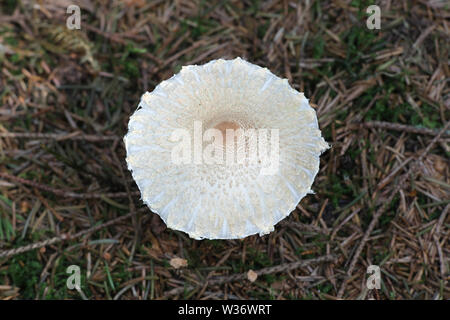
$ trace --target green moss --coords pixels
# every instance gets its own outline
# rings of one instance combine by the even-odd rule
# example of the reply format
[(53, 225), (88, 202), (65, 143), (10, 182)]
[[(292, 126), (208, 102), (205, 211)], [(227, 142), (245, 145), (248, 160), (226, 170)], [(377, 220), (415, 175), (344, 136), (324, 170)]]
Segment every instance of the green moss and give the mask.
[(269, 258), (266, 253), (262, 252), (259, 251), (253, 248), (249, 248), (248, 251), (248, 263), (252, 266), (253, 270), (255, 268), (267, 267), (272, 265), (272, 264)]
[[(43, 267), (42, 263), (38, 260), (36, 251), (31, 251), (12, 257), (9, 262), (6, 271), (0, 271), (0, 279), (4, 277), (8, 277), (11, 283), (20, 289), (20, 295), (21, 299), (34, 299), (36, 296), (36, 290), (38, 286), (40, 275)], [(25, 244), (18, 240), (17, 245), (18, 246)]]

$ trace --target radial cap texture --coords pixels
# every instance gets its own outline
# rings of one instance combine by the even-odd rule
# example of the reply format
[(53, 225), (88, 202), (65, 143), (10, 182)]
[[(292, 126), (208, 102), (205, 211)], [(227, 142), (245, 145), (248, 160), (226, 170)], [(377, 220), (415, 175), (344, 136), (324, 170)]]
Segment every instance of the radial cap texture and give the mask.
[[(203, 65), (184, 66), (179, 73), (161, 83), (150, 93), (144, 93), (137, 109), (129, 119), (129, 131), (124, 139), (127, 155), (126, 161), (139, 188), (144, 202), (163, 219), (169, 228), (183, 231), (196, 239), (232, 239), (241, 238), (257, 233), (262, 235), (273, 231), (275, 224), (290, 214), (305, 195), (312, 192), (311, 187), (319, 168), (319, 157), (328, 146), (321, 135), (315, 111), (310, 106), (304, 95), (290, 87), (287, 80), (278, 77), (266, 69), (237, 58), (233, 60), (215, 60)], [(201, 121), (203, 133), (210, 128), (277, 129), (278, 147), (277, 170), (269, 174), (261, 174), (263, 163), (238, 163), (231, 165), (195, 161), (195, 121)], [(192, 161), (173, 163), (173, 150), (180, 147), (180, 141), (175, 139), (173, 133), (180, 128), (191, 135), (187, 145), (193, 152)]]

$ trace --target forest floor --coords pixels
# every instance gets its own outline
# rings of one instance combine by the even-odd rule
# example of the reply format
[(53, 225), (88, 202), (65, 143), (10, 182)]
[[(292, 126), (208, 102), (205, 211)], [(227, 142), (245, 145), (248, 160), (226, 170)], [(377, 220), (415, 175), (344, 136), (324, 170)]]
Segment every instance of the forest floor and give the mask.
[[(366, 28), (366, 7), (374, 1), (200, 1), (86, 0), (74, 1), (82, 8), (81, 30), (66, 29), (67, 7), (72, 1), (6, 0), (0, 6), (0, 299), (449, 299), (450, 150), (449, 29), (449, 10), (444, 1), (375, 1), (381, 7), (381, 30)], [(310, 98), (318, 114), (320, 129), (332, 147), (321, 156), (321, 167), (313, 186), (315, 193), (305, 197), (291, 215), (274, 227), (276, 231), (261, 237), (256, 235), (240, 240), (192, 240), (184, 233), (171, 230), (141, 202), (139, 192), (126, 166), (123, 141), (129, 117), (136, 108), (141, 95), (180, 70), (183, 65), (204, 63), (213, 59), (238, 57), (268, 68)], [(368, 265), (380, 266), (382, 287), (378, 290), (366, 287)], [(71, 264), (81, 267), (81, 291), (69, 290), (66, 285)]]

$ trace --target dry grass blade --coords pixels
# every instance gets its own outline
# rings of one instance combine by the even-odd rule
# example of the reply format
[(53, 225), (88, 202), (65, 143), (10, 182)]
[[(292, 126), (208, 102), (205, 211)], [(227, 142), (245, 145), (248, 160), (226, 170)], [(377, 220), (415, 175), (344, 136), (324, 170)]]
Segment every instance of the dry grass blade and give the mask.
[(9, 132), (0, 132), (0, 138), (16, 138), (39, 139), (50, 139), (59, 141), (68, 140), (82, 140), (92, 142), (98, 142), (115, 140), (122, 139), (118, 136), (113, 135), (109, 136), (95, 135), (90, 135), (82, 134), (78, 132), (68, 133), (60, 133), (56, 134), (52, 133), (31, 133)]

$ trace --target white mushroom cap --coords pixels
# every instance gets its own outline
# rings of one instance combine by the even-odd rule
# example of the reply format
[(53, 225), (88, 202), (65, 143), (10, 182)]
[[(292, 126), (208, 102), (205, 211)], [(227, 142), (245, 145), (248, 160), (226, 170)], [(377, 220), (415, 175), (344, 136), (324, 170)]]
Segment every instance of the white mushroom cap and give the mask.
[[(329, 147), (321, 136), (316, 115), (304, 95), (291, 88), (287, 80), (278, 77), (266, 69), (237, 58), (233, 60), (214, 60), (201, 66), (193, 65), (183, 67), (181, 71), (169, 79), (160, 83), (151, 93), (147, 92), (142, 96), (139, 106), (129, 120), (129, 131), (124, 139), (127, 155), (126, 161), (141, 192), (143, 201), (164, 220), (168, 227), (188, 233), (190, 237), (197, 239), (236, 239), (258, 233), (262, 235), (273, 231), (274, 225), (290, 214), (305, 195), (312, 192), (311, 187), (319, 168), (319, 156)], [(181, 143), (173, 139), (173, 133), (178, 129), (184, 129), (195, 137), (195, 121), (202, 121), (202, 133), (211, 127), (223, 130), (227, 128), (258, 129), (277, 129), (279, 140), (278, 165), (277, 170), (269, 174), (261, 174), (263, 163), (209, 164), (192, 161), (185, 163), (174, 163), (172, 151)], [(188, 140), (186, 145), (193, 146), (195, 158), (195, 141)], [(237, 148), (246, 146), (248, 141), (243, 143)]]

